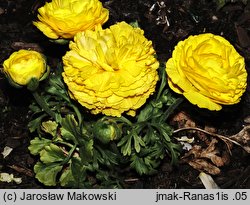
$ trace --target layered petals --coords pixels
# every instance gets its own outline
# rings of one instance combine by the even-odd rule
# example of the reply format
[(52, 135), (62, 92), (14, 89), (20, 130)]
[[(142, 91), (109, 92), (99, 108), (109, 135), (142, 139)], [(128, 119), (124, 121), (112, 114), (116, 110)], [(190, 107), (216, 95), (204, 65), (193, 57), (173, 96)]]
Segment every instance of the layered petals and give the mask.
[(22, 50), (24, 49), (17, 51), (12, 53), (9, 58), (4, 61), (3, 66), (3, 70), (9, 81), (17, 87), (27, 85), (32, 78), (36, 78), (37, 80), (41, 80), (46, 73), (49, 68), (46, 64), (46, 60), (44, 56), (38, 52), (37, 51), (27, 50)]
[(108, 20), (109, 14), (107, 9), (103, 8), (102, 3), (98, 0), (53, 0), (49, 4), (48, 2), (42, 7), (38, 9), (38, 21), (32, 23), (48, 37), (52, 39), (56, 39), (60, 38), (67, 39), (71, 39), (77, 32), (84, 31), (88, 29), (93, 30), (95, 26), (104, 24)]
[(247, 83), (247, 72), (246, 72), (244, 59), (227, 40), (220, 36), (209, 33), (189, 37), (185, 41), (180, 41), (175, 48), (170, 59), (166, 62), (166, 70), (168, 77), (168, 83), (171, 89), (176, 92), (183, 95), (192, 103), (197, 105), (201, 108), (206, 108), (210, 110), (219, 110), (223, 107), (220, 105), (229, 105), (238, 103), (246, 89)]
[(89, 109), (95, 114), (101, 113), (112, 116), (120, 116), (124, 111), (131, 115), (135, 115), (135, 111), (143, 105), (148, 97), (155, 91), (156, 83), (158, 79), (158, 73), (157, 71), (159, 64), (154, 56), (155, 52), (152, 46), (152, 42), (146, 39), (143, 34), (143, 29), (135, 28), (124, 22), (121, 22), (111, 26), (109, 29), (103, 29), (99, 27), (94, 31), (89, 30), (77, 34), (74, 38), (74, 42), (70, 42), (70, 49), (63, 58), (64, 67), (63, 78), (68, 87), (72, 97), (85, 107)]

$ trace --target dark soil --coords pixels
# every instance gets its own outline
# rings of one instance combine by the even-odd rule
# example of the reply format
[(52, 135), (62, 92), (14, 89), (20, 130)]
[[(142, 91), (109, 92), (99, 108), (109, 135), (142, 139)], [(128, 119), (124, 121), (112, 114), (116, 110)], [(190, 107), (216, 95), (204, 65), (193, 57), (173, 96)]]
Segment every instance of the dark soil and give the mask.
[[(120, 21), (132, 22), (137, 21), (148, 39), (152, 40), (159, 59), (164, 62), (169, 58), (174, 47), (178, 41), (185, 39), (189, 35), (209, 32), (223, 36), (232, 43), (241, 55), (245, 58), (246, 68), (250, 74), (250, 2), (246, 5), (240, 1), (236, 3), (228, 3), (219, 9), (213, 0), (185, 0), (181, 1), (177, 0), (103, 0), (103, 5), (110, 10), (110, 18), (105, 27)], [(27, 126), (29, 119), (28, 107), (30, 103), (31, 97), (25, 89), (16, 89), (11, 87), (5, 79), (2, 73), (0, 73), (0, 152), (7, 146), (13, 148), (11, 154), (5, 158), (0, 154), (0, 172), (12, 173), (16, 177), (22, 177), (22, 184), (0, 182), (0, 188), (46, 188), (35, 179), (33, 169), (36, 160), (29, 152), (27, 148), (32, 137), (29, 133)], [(36, 10), (45, 3), (45, 0), (0, 0), (0, 65), (14, 51), (24, 48), (32, 47), (45, 52), (51, 66), (53, 66), (68, 48), (51, 43), (31, 22), (36, 19)], [(219, 134), (227, 136), (237, 133), (247, 124), (245, 120), (250, 114), (250, 85), (239, 104), (225, 108), (217, 113), (200, 110), (184, 101), (177, 111), (185, 111), (199, 127), (211, 126), (215, 128)], [(165, 158), (156, 175), (141, 177), (133, 175), (133, 178), (128, 177), (127, 188), (153, 188), (190, 189), (205, 188), (198, 177), (199, 172), (184, 162), (174, 167), (169, 164), (169, 160)], [(229, 163), (221, 168), (221, 174), (213, 176), (216, 183), (222, 188), (246, 189), (250, 188), (250, 157), (241, 147), (233, 146)]]

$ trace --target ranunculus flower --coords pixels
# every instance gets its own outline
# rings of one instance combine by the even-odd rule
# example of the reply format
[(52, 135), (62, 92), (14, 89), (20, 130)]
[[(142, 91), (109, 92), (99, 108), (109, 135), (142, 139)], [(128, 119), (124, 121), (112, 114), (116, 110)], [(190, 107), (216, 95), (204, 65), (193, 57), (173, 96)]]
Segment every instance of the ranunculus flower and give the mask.
[(103, 8), (102, 3), (98, 0), (52, 0), (52, 2), (46, 4), (42, 7), (38, 9), (39, 14), (38, 17), (39, 21), (33, 23), (40, 30), (48, 37), (52, 39), (56, 39), (61, 38), (68, 39), (72, 38), (77, 32), (84, 31), (88, 29), (92, 30), (97, 25), (101, 25), (105, 23), (108, 19), (109, 13), (107, 9)]
[(229, 105), (238, 103), (246, 88), (247, 82), (247, 73), (245, 67), (244, 58), (238, 54), (234, 47), (225, 39), (223, 37), (209, 33), (189, 37), (185, 41), (180, 41), (175, 48), (172, 54), (172, 58), (169, 59), (166, 64), (166, 70), (168, 77), (168, 82), (171, 89), (176, 92), (183, 95), (192, 103), (197, 105), (201, 108), (206, 108), (210, 110), (219, 110), (223, 107), (220, 105)]
[(120, 22), (104, 30), (100, 27), (93, 31), (89, 31), (78, 33), (74, 38), (74, 42), (70, 42), (70, 49), (63, 58), (64, 68), (63, 77), (73, 98), (74, 98), (81, 104), (92, 111), (93, 114), (101, 113), (112, 116), (120, 116), (124, 111), (131, 115), (135, 115), (135, 110), (142, 106), (146, 100), (155, 90), (156, 83), (158, 79), (158, 75), (157, 71), (159, 64), (155, 56), (155, 50), (153, 49), (152, 42), (145, 38), (143, 30), (135, 28), (124, 22)]
[(43, 55), (36, 51), (30, 50), (18, 50), (20, 51), (13, 52), (8, 59), (4, 61), (3, 66), (3, 70), (8, 79), (10, 83), (16, 87), (21, 87), (28, 84), (32, 78), (36, 78), (37, 80), (41, 80), (45, 78), (47, 76), (49, 69), (49, 67), (47, 66), (45, 57)]

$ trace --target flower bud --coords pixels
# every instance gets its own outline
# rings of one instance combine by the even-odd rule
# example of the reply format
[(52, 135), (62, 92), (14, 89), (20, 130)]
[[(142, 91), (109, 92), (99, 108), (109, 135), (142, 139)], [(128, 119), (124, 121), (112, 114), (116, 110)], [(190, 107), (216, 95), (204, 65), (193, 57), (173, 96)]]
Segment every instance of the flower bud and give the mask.
[(119, 138), (121, 134), (121, 131), (117, 124), (115, 122), (99, 120), (94, 124), (93, 129), (94, 137), (100, 141), (104, 144), (110, 143), (109, 142)]
[(43, 55), (36, 51), (28, 50), (20, 50), (11, 54), (9, 58), (3, 62), (3, 71), (10, 83), (12, 85), (19, 88), (23, 86), (28, 85), (31, 80), (31, 79), (35, 79), (38, 81), (40, 81), (46, 78), (49, 73), (49, 66), (47, 66), (45, 57)]

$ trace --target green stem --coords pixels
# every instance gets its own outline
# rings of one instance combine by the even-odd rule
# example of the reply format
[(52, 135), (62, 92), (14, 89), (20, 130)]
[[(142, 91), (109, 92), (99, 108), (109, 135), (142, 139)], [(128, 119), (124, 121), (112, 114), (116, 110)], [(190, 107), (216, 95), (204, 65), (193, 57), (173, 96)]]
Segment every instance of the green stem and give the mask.
[(131, 126), (133, 125), (133, 123), (125, 117), (124, 116), (120, 116), (122, 117), (119, 117), (117, 121), (124, 122)]
[(73, 145), (67, 142), (61, 141), (55, 141), (55, 145), (56, 144), (60, 145), (58, 144), (63, 145), (65, 145), (71, 148), (73, 147)]
[(79, 124), (80, 126), (82, 123), (82, 116), (78, 108), (76, 107), (78, 106), (76, 106), (71, 103), (71, 105), (70, 105), (73, 109), (77, 116)]
[(184, 98), (177, 98), (173, 104), (169, 106), (167, 110), (163, 113), (159, 121), (160, 123), (165, 121), (176, 108), (182, 103), (183, 99)]
[(162, 69), (164, 68), (160, 66), (160, 69), (159, 67), (161, 74), (161, 84), (159, 89), (158, 92), (156, 99), (156, 103), (158, 101), (166, 84), (166, 74), (164, 69)]
[(33, 96), (40, 107), (50, 116), (54, 119), (56, 119), (55, 113), (51, 110), (45, 100), (35, 91), (31, 93), (33, 94)]
[(63, 165), (67, 163), (68, 163), (68, 162), (71, 158), (73, 156), (75, 149), (76, 151), (77, 145), (74, 145), (69, 152), (67, 157), (65, 158), (61, 164)]

